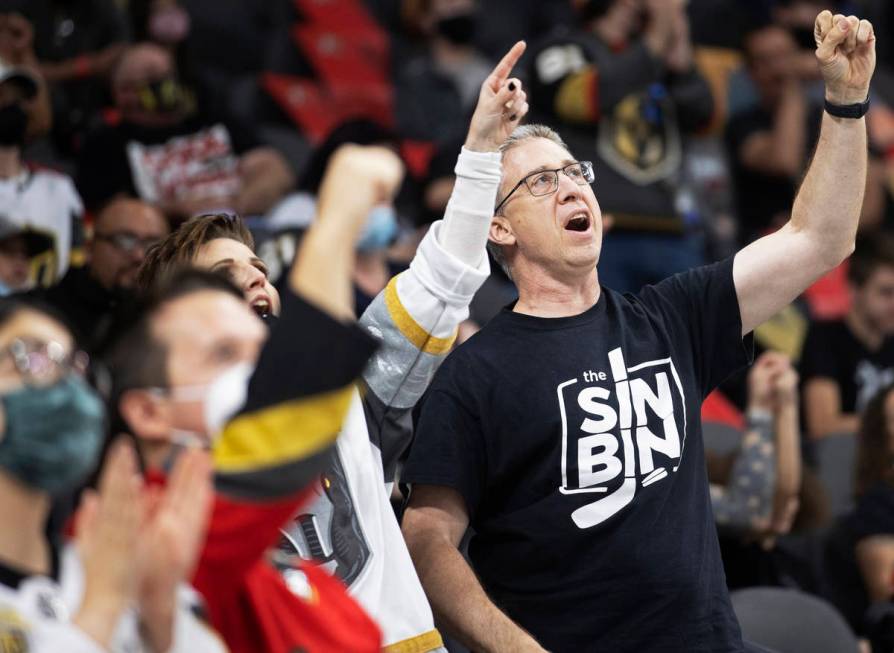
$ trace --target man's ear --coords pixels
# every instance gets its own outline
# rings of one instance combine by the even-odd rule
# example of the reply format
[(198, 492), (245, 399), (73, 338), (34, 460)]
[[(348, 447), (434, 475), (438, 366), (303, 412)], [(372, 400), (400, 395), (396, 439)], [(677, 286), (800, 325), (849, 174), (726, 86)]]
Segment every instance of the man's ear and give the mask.
[(513, 245), (517, 242), (509, 220), (504, 216), (493, 216), (490, 226), (489, 233), (489, 240), (500, 246)]
[(144, 389), (132, 389), (124, 392), (119, 401), (119, 412), (133, 435), (140, 439), (156, 441), (169, 439), (171, 424), (171, 413), (169, 403), (152, 391)]

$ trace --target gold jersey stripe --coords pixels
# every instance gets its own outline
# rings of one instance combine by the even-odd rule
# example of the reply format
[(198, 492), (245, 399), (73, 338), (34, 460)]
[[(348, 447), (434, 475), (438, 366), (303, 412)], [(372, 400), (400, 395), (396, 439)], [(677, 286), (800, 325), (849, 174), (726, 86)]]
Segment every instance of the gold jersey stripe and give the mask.
[(456, 330), (449, 338), (439, 338), (432, 335), (419, 325), (402, 304), (397, 289), (397, 281), (398, 277), (394, 277), (388, 284), (385, 290), (385, 302), (390, 317), (403, 336), (419, 350), (434, 355), (443, 355), (449, 352), (456, 338)]
[(438, 648), (443, 647), (443, 641), (438, 631), (434, 629), (419, 635), (385, 646), (382, 653), (426, 653)]
[(320, 451), (335, 440), (348, 409), (355, 386), (352, 384), (344, 388), (302, 399), (283, 403), (239, 416), (228, 424), (214, 446), (213, 453), (215, 468), (218, 472), (227, 473), (250, 471), (259, 467), (278, 465), (294, 460), (306, 458)]

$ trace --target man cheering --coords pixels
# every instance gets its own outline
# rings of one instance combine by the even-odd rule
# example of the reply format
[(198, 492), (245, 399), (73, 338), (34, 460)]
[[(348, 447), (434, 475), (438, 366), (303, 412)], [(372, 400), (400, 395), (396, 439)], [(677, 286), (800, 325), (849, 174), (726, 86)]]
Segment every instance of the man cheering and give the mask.
[[(747, 651), (728, 598), (712, 516), (702, 448), (699, 408), (708, 391), (751, 358), (749, 333), (852, 252), (866, 176), (867, 148), (865, 120), (869, 84), (875, 64), (875, 39), (870, 22), (824, 12), (816, 20), (817, 55), (826, 85), (826, 107), (819, 144), (786, 226), (722, 262), (681, 274), (629, 296), (599, 286), (596, 268), (602, 244), (601, 212), (592, 188), (592, 165), (575, 160), (554, 131), (534, 124), (467, 145), (502, 152), (502, 178), (489, 238), (519, 288), (519, 300), (450, 357), (438, 372), (420, 416), (417, 439), (402, 476), (412, 488), (403, 530), (425, 590), (443, 627), (476, 651)], [(468, 525), (475, 528), (469, 553), (477, 578), (456, 549)]]

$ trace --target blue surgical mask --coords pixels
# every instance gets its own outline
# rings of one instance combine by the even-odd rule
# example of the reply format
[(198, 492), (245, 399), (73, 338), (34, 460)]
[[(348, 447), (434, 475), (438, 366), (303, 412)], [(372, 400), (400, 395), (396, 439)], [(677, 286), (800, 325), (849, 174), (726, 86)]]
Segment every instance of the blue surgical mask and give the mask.
[(377, 205), (369, 212), (364, 229), (360, 236), (356, 245), (356, 249), (361, 252), (367, 252), (384, 249), (390, 246), (396, 236), (398, 229), (396, 214), (392, 205)]
[(54, 384), (42, 387), (27, 386), (0, 397), (5, 415), (5, 429), (0, 440), (0, 467), (30, 487), (53, 494), (58, 494), (76, 488), (95, 467), (103, 440), (104, 426), (104, 410), (102, 402), (92, 389), (78, 375), (70, 374)]

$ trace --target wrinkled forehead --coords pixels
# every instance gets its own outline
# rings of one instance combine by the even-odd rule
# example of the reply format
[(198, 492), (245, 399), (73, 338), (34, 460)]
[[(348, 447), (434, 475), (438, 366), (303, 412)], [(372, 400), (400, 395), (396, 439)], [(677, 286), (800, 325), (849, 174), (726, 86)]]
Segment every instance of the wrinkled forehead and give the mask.
[(532, 137), (521, 142), (504, 153), (502, 161), (503, 176), (501, 185), (505, 191), (523, 177), (538, 169), (553, 169), (562, 167), (575, 159), (567, 149), (548, 139), (540, 137)]

